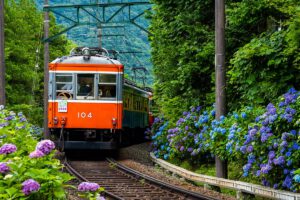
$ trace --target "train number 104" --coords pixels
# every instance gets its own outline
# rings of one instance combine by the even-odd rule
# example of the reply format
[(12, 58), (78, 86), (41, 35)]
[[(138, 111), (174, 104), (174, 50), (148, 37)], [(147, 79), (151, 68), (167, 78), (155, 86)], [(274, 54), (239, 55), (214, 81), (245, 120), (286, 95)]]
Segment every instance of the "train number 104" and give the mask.
[(90, 111), (89, 113), (83, 112), (78, 112), (77, 115), (78, 118), (92, 118), (92, 114)]

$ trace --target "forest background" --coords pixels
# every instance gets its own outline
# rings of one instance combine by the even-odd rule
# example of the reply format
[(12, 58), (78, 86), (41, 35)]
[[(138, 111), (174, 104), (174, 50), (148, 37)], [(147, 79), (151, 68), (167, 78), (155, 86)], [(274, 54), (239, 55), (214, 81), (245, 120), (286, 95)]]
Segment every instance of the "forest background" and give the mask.
[[(252, 1), (246, 0), (226, 1), (226, 36), (227, 98), (228, 110), (238, 109), (243, 105), (250, 105), (265, 104), (286, 91), (292, 86), (299, 90), (300, 76), (299, 72), (300, 20), (299, 2), (295, 0), (258, 0)], [(211, 105), (214, 101), (214, 1), (210, 0), (201, 1), (183, 0), (153, 0), (153, 12), (147, 16), (151, 19), (150, 32), (151, 50), (154, 73), (155, 100), (159, 108), (156, 113), (161, 113), (167, 118), (176, 120), (182, 112), (192, 105)], [(5, 0), (5, 44), (7, 105), (16, 110), (23, 110), (34, 123), (41, 124), (42, 119), (43, 59), (41, 38), (43, 33), (43, 14), (32, 0)], [(70, 48), (74, 45), (63, 35), (50, 43), (50, 60), (69, 53)], [(55, 24), (55, 18), (51, 16), (51, 34), (58, 33), (63, 27)], [(38, 5), (41, 6), (41, 1), (37, 1)]]
[[(226, 5), (226, 25), (225, 29), (226, 51), (227, 83), (226, 87), (228, 112), (238, 109), (244, 106), (264, 105), (284, 93), (292, 86), (299, 90), (300, 72), (300, 53), (299, 49), (300, 43), (300, 19), (299, 0), (227, 0)], [(152, 35), (150, 39), (155, 78), (155, 99), (160, 108), (159, 113), (163, 113), (164, 117), (173, 122), (178, 119), (182, 112), (192, 105), (200, 105), (204, 106), (211, 105), (215, 102), (215, 77), (214, 58), (215, 48), (214, 43), (215, 39), (214, 12), (214, 1), (210, 0), (199, 1), (187, 0), (153, 0), (154, 5), (150, 31)]]

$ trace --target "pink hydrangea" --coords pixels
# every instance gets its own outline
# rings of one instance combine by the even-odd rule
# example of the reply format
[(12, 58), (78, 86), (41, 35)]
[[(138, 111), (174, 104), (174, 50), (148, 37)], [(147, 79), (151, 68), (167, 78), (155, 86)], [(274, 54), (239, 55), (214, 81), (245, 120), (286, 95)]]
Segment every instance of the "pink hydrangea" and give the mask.
[(42, 151), (38, 150), (34, 150), (36, 151), (31, 152), (29, 156), (31, 158), (39, 158), (44, 156), (45, 155)]
[(83, 192), (93, 192), (97, 191), (100, 187), (97, 183), (87, 182), (84, 182), (80, 183), (78, 187), (78, 191)]
[(10, 171), (10, 169), (8, 165), (7, 167), (7, 163), (4, 162), (0, 162), (0, 173), (4, 174)]
[(7, 154), (14, 153), (17, 149), (17, 147), (13, 144), (4, 144), (0, 149), (0, 154)]
[(55, 146), (54, 142), (53, 142), (50, 140), (43, 140), (39, 142), (36, 147), (36, 150), (38, 150), (47, 155), (48, 154), (55, 148)]
[(32, 179), (29, 179), (25, 181), (22, 184), (22, 192), (26, 195), (28, 195), (39, 190), (40, 188), (40, 184), (36, 181)]

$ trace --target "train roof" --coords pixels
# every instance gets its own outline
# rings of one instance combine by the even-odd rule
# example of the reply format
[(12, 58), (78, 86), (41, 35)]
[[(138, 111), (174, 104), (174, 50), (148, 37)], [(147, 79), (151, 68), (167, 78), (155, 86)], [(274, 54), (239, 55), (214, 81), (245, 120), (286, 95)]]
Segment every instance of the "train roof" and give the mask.
[(153, 91), (150, 87), (141, 87), (139, 86), (134, 82), (130, 80), (125, 78), (124, 80), (124, 84), (128, 86), (129, 87), (134, 88), (132, 89), (138, 90), (142, 92), (149, 94), (147, 95), (152, 95)]
[(116, 56), (117, 52), (112, 50), (107, 50), (103, 48), (91, 47), (78, 47), (74, 49), (73, 49), (70, 54), (69, 56), (64, 56), (60, 58), (58, 58), (51, 62), (52, 63), (67, 63), (86, 64), (114, 64), (118, 65), (122, 64), (117, 60), (116, 61)]
[(85, 56), (64, 56), (56, 59), (50, 63), (68, 63), (85, 64), (113, 64), (120, 65), (121, 63), (117, 60), (112, 59), (108, 57), (96, 56), (91, 56), (88, 60), (83, 57)]

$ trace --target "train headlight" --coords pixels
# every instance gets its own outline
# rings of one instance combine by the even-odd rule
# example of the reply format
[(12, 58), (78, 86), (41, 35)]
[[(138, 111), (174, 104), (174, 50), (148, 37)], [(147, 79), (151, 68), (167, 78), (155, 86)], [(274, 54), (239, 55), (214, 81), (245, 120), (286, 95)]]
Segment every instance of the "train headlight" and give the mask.
[(85, 60), (89, 60), (91, 55), (90, 56), (90, 52), (89, 48), (85, 47), (87, 48), (83, 48), (82, 51), (84, 61)]
[(117, 123), (117, 119), (116, 118), (112, 118), (112, 123), (113, 127), (116, 127)]
[(54, 117), (53, 121), (54, 125), (57, 125), (58, 123), (58, 118), (56, 117)]
[(61, 125), (65, 125), (66, 123), (66, 119), (67, 121), (66, 117), (61, 117)]

